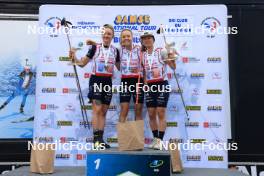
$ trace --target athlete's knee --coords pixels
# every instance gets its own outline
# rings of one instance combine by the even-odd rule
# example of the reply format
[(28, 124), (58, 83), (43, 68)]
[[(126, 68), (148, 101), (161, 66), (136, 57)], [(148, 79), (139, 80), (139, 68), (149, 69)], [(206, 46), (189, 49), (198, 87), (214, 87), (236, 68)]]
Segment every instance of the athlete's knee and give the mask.
[(154, 111), (149, 111), (148, 113), (150, 120), (151, 120), (155, 118), (156, 118), (156, 112)]
[(128, 109), (129, 107), (129, 102), (121, 102), (120, 105), (121, 109)]
[(104, 111), (101, 111), (101, 114), (100, 114), (104, 119), (106, 117), (107, 111), (108, 110)]
[(102, 107), (98, 108), (97, 107), (96, 112), (97, 116), (101, 117), (105, 116), (106, 113), (104, 112)]
[(96, 116), (96, 117), (101, 115), (101, 108), (96, 106), (94, 107), (93, 108), (93, 115)]
[(159, 119), (165, 119), (166, 113), (166, 109), (164, 108), (157, 108), (157, 112), (159, 117)]
[(160, 122), (165, 122), (166, 120), (166, 116), (164, 115), (159, 115), (158, 117)]
[(109, 105), (103, 104), (100, 110), (100, 115), (104, 117), (105, 119), (108, 109), (109, 109)]
[(135, 116), (136, 114), (136, 120), (141, 120), (142, 118), (142, 111), (140, 110), (136, 110)]
[(121, 103), (121, 107), (120, 105), (121, 109), (120, 114), (122, 116), (127, 116), (128, 115), (129, 107), (129, 103)]
[(128, 113), (128, 110), (121, 110), (120, 115), (120, 117), (127, 117)]

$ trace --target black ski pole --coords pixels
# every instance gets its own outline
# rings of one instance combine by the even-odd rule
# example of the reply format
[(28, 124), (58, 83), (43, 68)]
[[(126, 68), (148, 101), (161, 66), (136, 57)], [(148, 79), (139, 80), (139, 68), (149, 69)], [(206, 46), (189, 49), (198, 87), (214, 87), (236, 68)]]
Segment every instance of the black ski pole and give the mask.
[[(75, 74), (76, 82), (79, 94), (79, 98), (81, 109), (82, 116), (84, 123), (84, 127), (88, 126), (89, 130), (90, 129), (90, 125), (88, 120), (87, 113), (85, 109), (85, 105), (84, 103), (83, 96), (80, 84), (79, 77), (77, 71), (76, 65), (74, 63), (73, 66), (74, 72)], [(68, 32), (69, 26), (69, 24), (72, 25), (72, 23), (68, 21), (67, 22), (65, 18), (64, 17), (61, 21), (61, 25), (65, 27), (66, 34), (68, 43), (70, 50), (72, 49), (70, 40)]]

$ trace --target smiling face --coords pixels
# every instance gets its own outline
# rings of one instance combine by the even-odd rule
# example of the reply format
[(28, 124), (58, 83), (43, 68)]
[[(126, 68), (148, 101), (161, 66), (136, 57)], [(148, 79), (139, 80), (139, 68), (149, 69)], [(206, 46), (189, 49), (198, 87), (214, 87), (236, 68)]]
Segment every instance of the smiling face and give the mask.
[(109, 28), (105, 27), (105, 31), (103, 35), (102, 36), (103, 44), (107, 46), (109, 46), (114, 36), (113, 30)]
[(146, 48), (150, 48), (153, 47), (154, 43), (154, 38), (151, 36), (147, 36), (142, 38), (142, 43)]
[(121, 37), (121, 41), (120, 44), (121, 42), (121, 46), (125, 47), (129, 47), (132, 46), (132, 42), (133, 38), (132, 33), (130, 30), (125, 30), (121, 32), (121, 36), (120, 39)]

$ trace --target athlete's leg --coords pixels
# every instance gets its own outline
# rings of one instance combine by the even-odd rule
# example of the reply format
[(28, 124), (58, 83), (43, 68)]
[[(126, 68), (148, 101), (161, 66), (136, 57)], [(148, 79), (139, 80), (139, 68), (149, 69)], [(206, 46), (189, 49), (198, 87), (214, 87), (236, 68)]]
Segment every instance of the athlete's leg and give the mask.
[(21, 93), (23, 97), (20, 107), (20, 112), (23, 113), (24, 111), (24, 109), (23, 109), (25, 105), (28, 94), (28, 90), (23, 90)]
[(6, 101), (3, 103), (6, 105), (12, 101), (19, 93), (19, 92), (20, 91), (16, 90), (14, 91), (13, 91), (12, 95), (10, 95)]
[(92, 99), (92, 125), (94, 130), (99, 130), (99, 118), (101, 114), (102, 107), (102, 103), (101, 100), (94, 99), (93, 101)]
[[(129, 110), (129, 105), (131, 97), (131, 94), (127, 88), (128, 87), (131, 85), (131, 78), (122, 78), (121, 81), (121, 85), (123, 85), (122, 90), (119, 95), (120, 95), (120, 101), (121, 109), (119, 118), (119, 122), (124, 122), (126, 121)], [(127, 87), (123, 86), (126, 85), (127, 85)]]
[(149, 122), (151, 129), (153, 133), (153, 136), (156, 137), (157, 137), (156, 134), (155, 130), (156, 131), (158, 131), (158, 127), (157, 116), (157, 111), (155, 107), (149, 107), (148, 109), (147, 107), (149, 118)]
[[(106, 144), (103, 139), (104, 131), (106, 120), (106, 116), (109, 106), (111, 102), (112, 96), (112, 89), (108, 92), (101, 92), (101, 103), (102, 103), (98, 113), (97, 123), (98, 125), (98, 135), (99, 135), (98, 139), (99, 143), (103, 143), (106, 148), (110, 148), (110, 145)], [(103, 87), (104, 86), (106, 85), (112, 87), (112, 82), (111, 78), (107, 78), (109, 79), (104, 79)]]
[[(144, 100), (144, 93), (143, 89), (140, 85), (136, 84), (138, 83), (138, 80), (135, 80), (134, 84), (135, 86), (135, 90), (136, 90), (134, 94), (133, 93), (133, 98), (135, 105), (135, 120), (140, 120), (144, 119), (142, 117), (143, 106)], [(143, 83), (143, 79), (141, 79), (140, 82)]]
[(149, 120), (150, 126), (153, 134), (153, 138), (152, 142), (149, 146), (149, 148), (155, 149), (159, 149), (158, 129), (157, 114), (157, 108), (155, 107), (150, 107), (148, 108)]
[(146, 92), (146, 104), (148, 112), (149, 118), (149, 122), (154, 138), (157, 138), (158, 136), (158, 129), (157, 114), (156, 107), (157, 109), (157, 104), (156, 93), (154, 92)]
[(128, 102), (119, 103), (121, 104), (121, 110), (119, 120), (121, 122), (125, 122), (126, 121), (129, 110), (129, 103)]
[[(108, 105), (108, 103), (104, 104), (102, 104), (99, 114), (98, 119), (98, 136), (99, 134), (98, 140), (100, 143), (104, 143), (104, 144), (106, 148), (110, 148), (110, 145), (109, 145), (103, 140), (104, 132), (106, 121), (106, 115), (109, 107), (110, 101)], [(104, 103), (106, 102), (101, 102)]]
[[(157, 110), (159, 121), (158, 129), (159, 131), (159, 137), (162, 141), (165, 133), (165, 132), (167, 124), (166, 117), (166, 109), (169, 97), (169, 92), (165, 92), (166, 91), (162, 92), (158, 92), (157, 99)], [(169, 82), (165, 81), (161, 84), (167, 86)]]
[(102, 104), (102, 106), (101, 110), (99, 114), (99, 120), (98, 118), (99, 122), (98, 124), (99, 130), (104, 130), (106, 120), (106, 116), (109, 106), (110, 105)]
[(144, 118), (142, 118), (143, 104), (141, 103), (137, 103), (139, 104), (135, 104), (135, 120), (141, 120)]
[(99, 130), (100, 124), (99, 126), (100, 121), (99, 120), (102, 108), (102, 103), (101, 98), (102, 100), (102, 96), (101, 92), (95, 91), (94, 86), (95, 85), (99, 83), (100, 83), (100, 78), (99, 78), (95, 76), (91, 76), (89, 83), (89, 90), (88, 97), (92, 102), (92, 118), (93, 136), (93, 141), (95, 144), (98, 140), (99, 142), (100, 134), (100, 128)]
[(157, 112), (159, 120), (158, 129), (159, 133), (159, 137), (162, 141), (163, 139), (166, 128), (167, 124), (166, 119), (166, 108), (162, 107), (157, 107)]
[(22, 94), (23, 98), (21, 104), (22, 107), (24, 107), (27, 99), (28, 93), (28, 91), (22, 91)]

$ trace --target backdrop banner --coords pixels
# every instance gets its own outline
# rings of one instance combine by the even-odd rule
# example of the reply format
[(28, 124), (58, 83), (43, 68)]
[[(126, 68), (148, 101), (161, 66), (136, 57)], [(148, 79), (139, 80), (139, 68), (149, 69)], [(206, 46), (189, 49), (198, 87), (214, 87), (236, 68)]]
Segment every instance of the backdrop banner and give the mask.
[[(168, 79), (172, 88), (167, 109), (167, 127), (164, 140), (174, 139), (181, 143), (189, 141), (194, 145), (199, 143), (224, 145), (230, 135), (230, 113), (228, 59), (228, 39), (223, 29), (227, 27), (227, 10), (225, 5), (157, 6), (81, 6), (59, 5), (44, 5), (40, 7), (39, 24), (37, 28), (32, 27), (30, 32), (39, 32), (39, 58), (37, 62), (37, 81), (34, 131), (34, 140), (49, 142), (58, 140), (63, 144), (73, 142), (87, 143), (92, 141), (92, 129), (84, 128), (74, 71), (68, 56), (69, 48), (67, 37), (63, 32), (65, 28), (59, 23), (63, 17), (72, 23), (70, 38), (73, 47), (77, 48), (77, 57), (80, 58), (86, 54), (90, 46), (86, 46), (86, 40), (91, 39), (101, 43), (101, 34), (95, 34), (91, 32), (100, 31), (100, 27), (105, 24), (110, 24), (114, 26), (115, 34), (112, 44), (119, 48), (120, 31), (125, 28), (133, 30), (133, 43), (140, 46), (140, 35), (147, 30), (155, 35), (155, 47), (165, 47), (163, 36), (156, 33), (162, 23), (167, 33), (166, 37), (168, 42), (175, 42), (175, 48), (181, 56), (177, 60), (177, 76), (182, 90), (178, 88), (172, 70), (168, 67)], [(221, 168), (227, 168), (227, 151), (216, 149), (211, 150), (207, 147), (204, 151), (195, 149), (181, 152), (182, 159), (184, 167)], [(116, 127), (120, 111), (119, 94), (114, 92), (111, 104), (107, 113), (104, 139), (112, 146), (117, 146), (117, 136)], [(79, 150), (77, 145), (69, 151), (61, 150), (56, 150), (55, 166), (70, 165), (76, 166), (85, 165), (86, 155), (86, 150)], [(88, 85), (91, 72), (92, 62), (82, 68), (78, 67), (77, 69), (84, 97), (85, 105), (88, 115), (89, 121), (91, 121), (91, 106), (88, 102)], [(153, 137), (150, 129), (147, 111), (144, 105), (144, 125), (145, 145), (149, 144)], [(190, 119), (186, 122), (186, 116), (179, 92), (182, 91)], [(116, 69), (113, 78), (113, 85), (120, 85), (120, 74)], [(134, 106), (131, 102), (129, 114), (129, 120), (134, 118)], [(57, 29), (62, 32), (53, 32)], [(204, 32), (200, 29), (209, 29)], [(46, 33), (45, 29), (51, 29)]]

